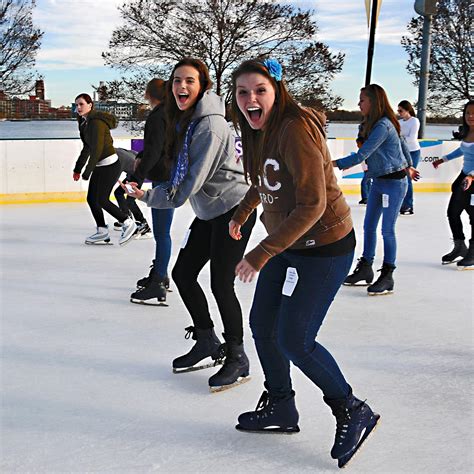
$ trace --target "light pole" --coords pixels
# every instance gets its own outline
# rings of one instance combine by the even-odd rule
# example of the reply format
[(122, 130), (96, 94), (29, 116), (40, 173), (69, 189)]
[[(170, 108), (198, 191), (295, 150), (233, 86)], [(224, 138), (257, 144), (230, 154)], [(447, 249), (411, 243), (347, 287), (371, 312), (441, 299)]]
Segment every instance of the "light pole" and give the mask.
[(427, 96), (428, 90), (431, 43), (431, 27), (432, 15), (436, 14), (436, 6), (437, 0), (416, 0), (414, 7), (416, 12), (424, 17), (423, 29), (422, 46), (420, 69), (419, 89), (417, 109), (418, 107), (418, 118), (420, 122), (419, 138), (423, 138), (425, 130), (426, 122)]
[[(378, 10), (382, 0), (372, 0), (372, 3), (370, 19), (369, 40), (368, 46), (367, 61), (366, 69), (365, 86), (369, 85), (371, 80), (372, 66), (374, 50), (375, 38), (375, 32), (378, 14)], [(367, 10), (369, 4), (366, 0), (366, 6)]]

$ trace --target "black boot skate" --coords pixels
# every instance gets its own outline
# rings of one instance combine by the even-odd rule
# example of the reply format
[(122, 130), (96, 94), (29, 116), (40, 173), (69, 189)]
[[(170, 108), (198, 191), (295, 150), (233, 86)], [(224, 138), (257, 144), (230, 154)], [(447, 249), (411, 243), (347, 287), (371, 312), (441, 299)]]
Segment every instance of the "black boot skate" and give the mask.
[[(358, 262), (354, 271), (351, 275), (347, 276), (344, 282), (344, 285), (349, 286), (357, 286), (355, 285), (365, 286), (369, 285), (373, 281), (374, 273), (372, 269), (372, 263), (368, 262), (363, 256), (358, 261)], [(364, 281), (366, 283), (359, 283)]]
[(246, 382), (251, 379), (247, 375), (249, 375), (249, 361), (244, 351), (243, 342), (238, 343), (233, 338), (224, 336), (226, 340), (226, 356), (223, 367), (209, 379), (210, 392), (219, 392)]
[(324, 397), (325, 403), (331, 408), (332, 412), (336, 419), (336, 430), (335, 441), (331, 451), (331, 457), (338, 460), (338, 467), (341, 468), (345, 467), (359, 449), (363, 443), (375, 428), (381, 416), (374, 413), (366, 403), (354, 397), (351, 390), (348, 396), (342, 399), (328, 399)]
[(444, 265), (454, 263), (459, 257), (463, 258), (467, 255), (468, 250), (463, 240), (454, 239), (454, 247), (452, 251), (442, 257), (442, 264)]
[(291, 434), (298, 433), (300, 430), (298, 425), (299, 415), (295, 405), (295, 392), (293, 391), (286, 397), (274, 397), (264, 390), (257, 405), (255, 411), (242, 413), (238, 419), (237, 430), (259, 433), (274, 433)]
[[(188, 353), (173, 360), (173, 372), (177, 373), (194, 371), (216, 366), (223, 363), (225, 355), (225, 345), (220, 342), (215, 333), (213, 328), (209, 329), (201, 329), (192, 326), (185, 328), (186, 332), (185, 339), (191, 338), (197, 341)], [(212, 358), (213, 362), (209, 362), (196, 365), (208, 357)]]
[[(150, 281), (153, 274), (154, 274), (155, 260), (153, 260), (150, 269), (149, 275), (138, 280), (136, 284), (137, 288), (142, 288), (146, 287), (149, 282)], [(170, 280), (168, 275), (166, 275), (163, 280), (165, 287), (167, 291), (171, 292), (171, 290), (169, 290), (170, 284)]]
[(461, 260), (457, 262), (457, 266), (458, 270), (474, 270), (474, 239), (471, 239), (470, 242), (469, 248), (467, 252), (464, 257)]
[(393, 273), (396, 267), (387, 263), (383, 263), (382, 268), (378, 271), (382, 272), (376, 282), (371, 285), (367, 288), (368, 294), (372, 296), (381, 295), (392, 294), (394, 286)]
[(164, 285), (163, 280), (159, 278), (156, 274), (152, 274), (151, 278), (148, 283), (145, 287), (140, 288), (131, 295), (130, 300), (132, 303), (149, 305), (158, 306), (168, 306), (166, 303), (166, 299), (167, 291)]

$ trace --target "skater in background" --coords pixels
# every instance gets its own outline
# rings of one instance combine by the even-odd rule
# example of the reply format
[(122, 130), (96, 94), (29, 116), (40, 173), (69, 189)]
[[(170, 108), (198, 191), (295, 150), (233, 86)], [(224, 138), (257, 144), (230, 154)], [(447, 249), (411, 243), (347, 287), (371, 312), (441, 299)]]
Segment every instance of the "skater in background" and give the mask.
[[(154, 78), (148, 82), (145, 91), (145, 98), (148, 102), (151, 109), (145, 123), (143, 150), (137, 154), (133, 169), (127, 178), (127, 182), (135, 182), (139, 189), (146, 178), (151, 181), (153, 188), (168, 180), (169, 174), (166, 168), (163, 154), (166, 129), (166, 114), (165, 109), (166, 81), (158, 78)], [(170, 231), (174, 213), (174, 208), (159, 209), (151, 208), (153, 232), (155, 242), (155, 253), (148, 276), (139, 279), (136, 284), (137, 288), (130, 296), (130, 302), (149, 305), (165, 305), (167, 293), (170, 287), (168, 272), (168, 267), (171, 255), (171, 240)], [(126, 198), (135, 201), (131, 195)]]
[(83, 148), (73, 170), (73, 178), (75, 182), (80, 179), (82, 169), (86, 166), (81, 176), (85, 180), (90, 180), (87, 195), (87, 201), (97, 226), (97, 232), (86, 239), (85, 244), (102, 244), (111, 242), (107, 224), (104, 218), (103, 210), (105, 210), (121, 223), (122, 229), (119, 244), (123, 245), (131, 239), (136, 229), (136, 222), (110, 201), (110, 194), (122, 171), (119, 159), (113, 146), (113, 141), (110, 130), (118, 126), (116, 117), (108, 113), (94, 110), (92, 98), (87, 94), (83, 93), (78, 95), (75, 100), (80, 136), (83, 143)]
[(241, 308), (234, 289), (235, 267), (242, 257), (255, 222), (255, 214), (251, 215), (242, 231), (242, 239), (235, 241), (228, 236), (228, 224), (236, 207), (248, 189), (241, 161), (236, 154), (235, 137), (224, 117), (225, 112), (224, 101), (211, 90), (212, 83), (206, 65), (198, 59), (184, 58), (174, 66), (167, 88), (167, 129), (165, 143), (165, 159), (169, 159), (170, 179), (166, 187), (159, 186), (145, 193), (135, 187), (134, 195), (153, 207), (163, 209), (181, 207), (188, 198), (196, 216), (185, 237), (172, 274), (182, 299), (191, 316), (194, 325), (187, 328), (186, 338), (192, 337), (196, 342), (189, 352), (173, 361), (173, 372), (183, 372), (209, 366), (201, 362), (211, 357), (215, 366), (223, 356), (221, 343), (214, 331), (214, 326), (205, 294), (198, 282), (198, 276), (205, 265), (210, 261), (211, 288), (222, 318), (227, 353), (222, 368), (209, 379), (209, 387), (214, 391), (230, 387), (244, 379), (249, 374), (249, 363), (243, 347), (243, 326)]
[(364, 251), (353, 273), (347, 277), (344, 283), (348, 285), (355, 285), (363, 281), (368, 284), (372, 283), (374, 276), (372, 268), (375, 253), (377, 238), (376, 232), (379, 220), (382, 215), (382, 233), (384, 245), (384, 259), (380, 276), (377, 281), (368, 287), (368, 295), (379, 295), (393, 292), (394, 285), (393, 274), (396, 258), (396, 239), (395, 226), (407, 188), (407, 174), (417, 181), (419, 173), (412, 166), (411, 157), (405, 142), (400, 136), (400, 126), (383, 88), (376, 84), (371, 84), (361, 89), (359, 107), (364, 118), (361, 135), (364, 142), (358, 152), (334, 161), (334, 165), (342, 169), (347, 169), (366, 160), (368, 168), (368, 176), (374, 179), (369, 195), (364, 222)]
[(299, 415), (295, 405), (295, 394), (290, 376), (290, 361), (323, 391), (324, 400), (336, 418), (336, 438), (330, 455), (342, 466), (348, 461), (368, 433), (375, 427), (378, 417), (366, 403), (356, 398), (333, 357), (315, 338), (332, 302), (351, 266), (356, 241), (349, 208), (337, 184), (325, 138), (323, 115), (312, 110), (301, 108), (289, 94), (283, 81), (281, 67), (277, 60), (246, 60), (232, 73), (234, 123), (241, 131), (245, 172), (252, 185), (234, 214), (229, 226), (229, 234), (237, 241), (242, 237), (242, 230), (258, 205), (264, 206), (262, 220), (269, 235), (249, 252), (236, 267), (236, 273), (243, 282), (250, 281), (260, 272), (250, 315), (250, 325), (265, 378), (265, 389), (254, 411), (239, 415), (237, 428), (242, 431), (291, 433), (298, 432)]
[[(442, 263), (447, 264), (452, 263), (461, 257), (456, 266), (461, 270), (466, 269), (474, 269), (474, 153), (474, 101), (470, 100), (465, 104), (463, 112), (463, 123), (459, 138), (462, 139), (461, 146), (449, 154), (433, 162), (433, 165), (436, 170), (442, 163), (464, 156), (464, 160), (462, 170), (459, 175), (453, 183), (451, 188), (452, 192), (447, 211), (448, 219), (454, 242), (454, 247), (452, 251), (442, 257)], [(467, 212), (469, 216), (471, 228), (471, 237), (468, 249), (465, 244), (465, 237), (461, 217), (463, 211)]]
[[(121, 210), (132, 216), (137, 224), (137, 228), (134, 235), (134, 239), (146, 238), (151, 237), (151, 230), (146, 219), (136, 201), (133, 197), (128, 197), (119, 183), (114, 191), (114, 195)], [(126, 176), (122, 181), (124, 184), (128, 182), (135, 169), (135, 161), (138, 155), (136, 151), (120, 148), (116, 148), (116, 152), (120, 162), (121, 163), (122, 173), (125, 172)], [(122, 225), (118, 221), (114, 223), (114, 230), (121, 230)], [(141, 187), (141, 185), (138, 181), (139, 187)]]
[[(400, 129), (400, 134), (405, 140), (411, 156), (412, 166), (416, 169), (418, 166), (421, 155), (420, 149), (421, 149), (418, 139), (418, 134), (420, 126), (420, 122), (416, 117), (415, 111), (411, 103), (407, 100), (403, 100), (398, 105), (398, 110)], [(405, 215), (414, 215), (414, 205), (413, 186), (411, 178), (408, 175), (407, 188), (407, 192), (402, 204), (400, 211), (400, 214)]]

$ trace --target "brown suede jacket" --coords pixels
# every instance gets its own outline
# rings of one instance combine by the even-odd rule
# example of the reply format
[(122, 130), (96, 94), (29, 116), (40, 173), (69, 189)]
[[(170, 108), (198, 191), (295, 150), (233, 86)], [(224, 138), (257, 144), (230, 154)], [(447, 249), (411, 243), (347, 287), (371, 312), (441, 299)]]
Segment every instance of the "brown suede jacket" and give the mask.
[(269, 235), (244, 257), (255, 270), (259, 271), (270, 258), (288, 249), (309, 249), (333, 243), (345, 237), (353, 228), (350, 210), (336, 181), (329, 151), (326, 144), (323, 125), (325, 120), (316, 111), (311, 111), (313, 118), (305, 127), (302, 119), (288, 118), (283, 122), (278, 142), (269, 145), (264, 151), (265, 158), (263, 175), (258, 186), (252, 186), (247, 193), (234, 214), (233, 219), (240, 224), (244, 224), (251, 212), (261, 203), (263, 207), (262, 221)]

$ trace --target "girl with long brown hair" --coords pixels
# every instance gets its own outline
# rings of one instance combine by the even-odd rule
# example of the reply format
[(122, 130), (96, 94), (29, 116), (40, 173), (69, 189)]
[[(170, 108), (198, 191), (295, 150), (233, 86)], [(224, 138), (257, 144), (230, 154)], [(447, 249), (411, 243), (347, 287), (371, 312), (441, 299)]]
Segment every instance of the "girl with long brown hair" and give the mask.
[(367, 404), (356, 398), (332, 355), (315, 339), (331, 304), (349, 271), (354, 256), (355, 240), (350, 211), (337, 184), (325, 137), (323, 116), (315, 111), (300, 107), (287, 91), (279, 62), (270, 59), (245, 61), (232, 74), (233, 97), (232, 104), (235, 125), (241, 130), (245, 170), (251, 182), (251, 187), (237, 209), (229, 225), (230, 236), (238, 240), (248, 218), (260, 203), (263, 207), (262, 220), (269, 235), (246, 255), (236, 267), (236, 273), (242, 281), (250, 281), (260, 272), (250, 315), (250, 325), (265, 378), (265, 389), (255, 410), (239, 415), (237, 429), (244, 431), (291, 433), (298, 432), (299, 415), (295, 405), (295, 396), (290, 375), (290, 362), (297, 366), (322, 392), (337, 421), (336, 437), (331, 453), (341, 467), (346, 464), (379, 420)]
[[(224, 100), (211, 91), (212, 82), (206, 65), (198, 59), (184, 58), (175, 65), (168, 83), (167, 116), (167, 128), (165, 150), (170, 177), (168, 182), (145, 193), (135, 187), (133, 195), (145, 201), (150, 207), (163, 208), (176, 208), (184, 204), (188, 199), (196, 215), (185, 237), (172, 274), (181, 297), (193, 320), (193, 326), (186, 328), (186, 337), (197, 341), (188, 353), (173, 360), (173, 371), (177, 373), (214, 366), (223, 360), (223, 367), (208, 380), (212, 391), (228, 388), (247, 379), (249, 372), (249, 362), (243, 348), (243, 326), (241, 308), (234, 289), (235, 267), (242, 257), (255, 221), (253, 214), (242, 230), (242, 237), (238, 242), (228, 236), (228, 224), (236, 207), (248, 189), (240, 159), (236, 152), (235, 137), (225, 118)], [(199, 273), (210, 261), (211, 290), (216, 300), (224, 327), (225, 347), (215, 333), (206, 296), (198, 281)]]
[[(394, 283), (393, 276), (396, 258), (396, 241), (395, 226), (403, 200), (407, 191), (407, 174), (416, 181), (420, 175), (412, 166), (411, 157), (404, 139), (400, 137), (400, 125), (383, 88), (376, 84), (371, 84), (361, 89), (359, 101), (359, 107), (364, 118), (360, 134), (364, 143), (356, 153), (334, 161), (334, 165), (342, 169), (346, 169), (366, 161), (368, 169), (367, 177), (374, 179), (369, 193), (364, 223), (364, 251), (353, 273), (345, 281), (345, 285), (356, 285), (364, 281), (368, 286), (368, 295), (379, 295), (393, 293)], [(376, 282), (371, 284), (374, 278), (372, 267), (375, 255), (377, 239), (376, 230), (382, 216), (382, 233), (384, 245), (384, 258), (380, 276)]]

